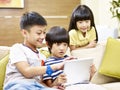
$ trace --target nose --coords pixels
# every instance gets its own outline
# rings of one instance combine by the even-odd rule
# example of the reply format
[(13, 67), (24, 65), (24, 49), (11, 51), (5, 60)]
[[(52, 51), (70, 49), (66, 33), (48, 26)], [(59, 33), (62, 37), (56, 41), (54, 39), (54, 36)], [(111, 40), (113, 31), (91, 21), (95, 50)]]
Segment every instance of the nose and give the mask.
[(82, 26), (86, 26), (86, 22), (84, 22), (83, 21)]
[(60, 45), (60, 50), (64, 50), (65, 48), (65, 46), (64, 45)]
[(43, 33), (40, 35), (41, 40), (42, 39), (44, 39), (46, 35)]

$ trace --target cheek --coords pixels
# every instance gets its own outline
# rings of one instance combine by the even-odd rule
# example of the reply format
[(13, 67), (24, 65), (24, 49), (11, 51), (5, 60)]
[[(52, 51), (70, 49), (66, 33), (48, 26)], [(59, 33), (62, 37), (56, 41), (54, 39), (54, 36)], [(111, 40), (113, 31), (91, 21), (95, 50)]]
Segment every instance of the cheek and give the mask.
[(56, 53), (56, 49), (55, 48), (53, 49), (52, 47), (51, 52), (51, 53), (55, 54)]
[(77, 28), (80, 28), (82, 25), (79, 23), (76, 24)]
[(79, 29), (80, 28), (79, 24), (76, 24), (77, 28)]
[(87, 25), (88, 31), (90, 28), (90, 24)]
[(87, 26), (90, 27), (91, 25), (90, 21), (88, 24), (87, 22)]

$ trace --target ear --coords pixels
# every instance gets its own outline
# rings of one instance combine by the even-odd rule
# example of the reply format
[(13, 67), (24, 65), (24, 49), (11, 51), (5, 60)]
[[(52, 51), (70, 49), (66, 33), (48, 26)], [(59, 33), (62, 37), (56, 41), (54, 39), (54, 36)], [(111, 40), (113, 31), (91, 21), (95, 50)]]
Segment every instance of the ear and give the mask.
[(47, 40), (46, 43), (46, 44), (49, 49), (50, 46), (48, 44)]
[(21, 33), (23, 36), (24, 37), (28, 36), (27, 35), (27, 31), (23, 29), (22, 28)]

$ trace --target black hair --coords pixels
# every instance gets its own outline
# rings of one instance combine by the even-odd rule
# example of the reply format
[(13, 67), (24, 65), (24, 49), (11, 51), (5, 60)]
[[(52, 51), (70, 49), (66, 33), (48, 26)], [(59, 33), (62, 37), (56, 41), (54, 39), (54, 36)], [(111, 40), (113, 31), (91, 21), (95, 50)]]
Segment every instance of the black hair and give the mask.
[(51, 53), (52, 44), (53, 45), (55, 43), (60, 43), (64, 42), (68, 44), (69, 47), (69, 35), (66, 29), (60, 26), (54, 26), (50, 28), (50, 29), (46, 34), (46, 35), (45, 39), (49, 47), (50, 48), (48, 48)]
[(71, 17), (68, 30), (69, 31), (73, 29), (78, 30), (76, 23), (78, 21), (86, 20), (90, 20), (91, 22), (91, 28), (93, 26), (95, 28), (96, 34), (96, 41), (98, 41), (98, 36), (95, 24), (94, 20), (94, 16), (91, 10), (88, 6), (84, 5), (78, 5), (73, 11)]
[(44, 25), (42, 26), (47, 25), (47, 21), (43, 18), (45, 17), (42, 17), (39, 13), (32, 11), (30, 12), (28, 12), (24, 13), (22, 17), (21, 16), (20, 25), (21, 30), (22, 29), (29, 30), (31, 26), (36, 25)]

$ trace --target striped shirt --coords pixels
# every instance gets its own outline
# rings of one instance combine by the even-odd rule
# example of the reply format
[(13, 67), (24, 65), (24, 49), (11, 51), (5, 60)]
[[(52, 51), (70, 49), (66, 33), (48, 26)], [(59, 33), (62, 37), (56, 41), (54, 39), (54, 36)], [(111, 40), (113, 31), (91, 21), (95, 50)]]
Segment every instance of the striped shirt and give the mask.
[[(45, 66), (59, 63), (63, 62), (64, 59), (65, 58), (69, 56), (65, 55), (64, 58), (59, 58), (53, 57), (49, 57), (45, 62)], [(52, 79), (53, 82), (57, 77), (58, 76), (63, 73), (63, 70), (55, 70), (51, 75), (50, 77), (48, 74), (44, 74), (43, 76), (43, 80), (45, 80)]]

